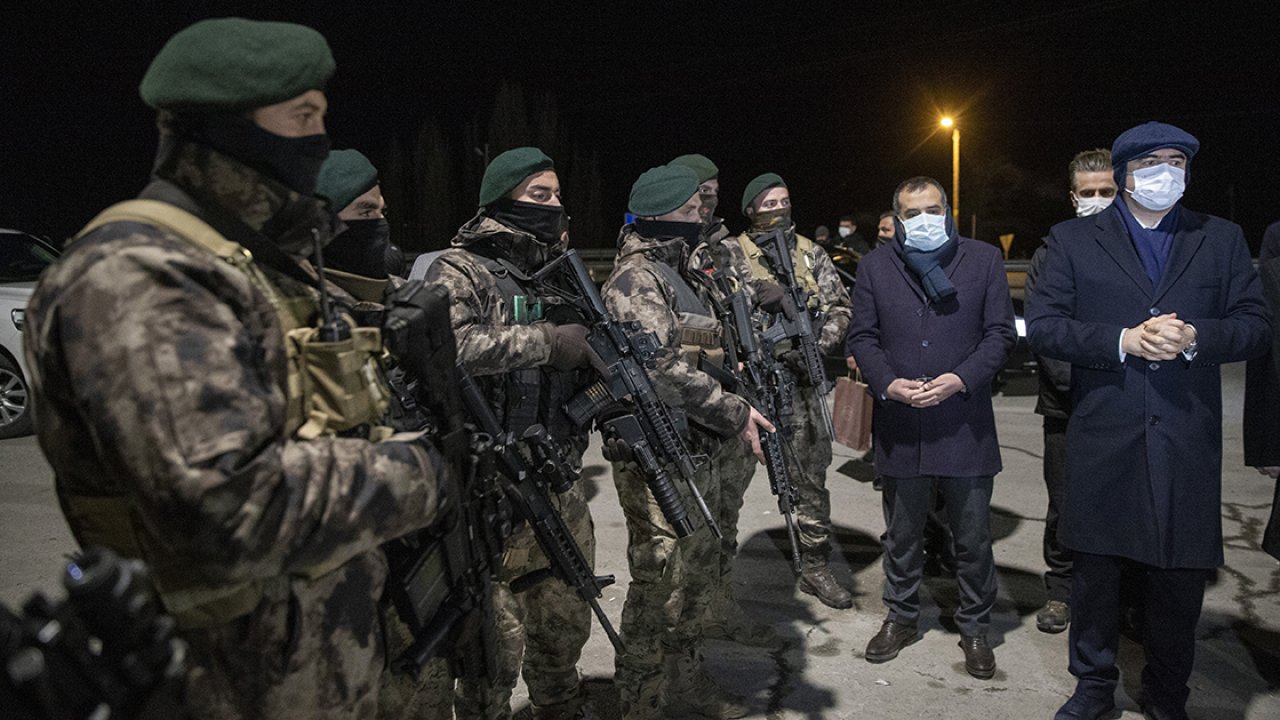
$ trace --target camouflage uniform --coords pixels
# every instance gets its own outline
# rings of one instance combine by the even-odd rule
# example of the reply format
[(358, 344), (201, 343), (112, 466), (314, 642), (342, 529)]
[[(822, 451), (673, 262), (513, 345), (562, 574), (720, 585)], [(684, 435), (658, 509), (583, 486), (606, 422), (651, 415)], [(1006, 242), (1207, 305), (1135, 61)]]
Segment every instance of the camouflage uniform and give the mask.
[[(507, 430), (522, 434), (509, 415), (519, 402), (520, 387), (510, 380), (510, 372), (535, 368), (543, 390), (541, 420), (572, 466), (579, 470), (588, 439), (584, 429), (573, 428), (559, 407), (589, 378), (579, 371), (559, 372), (547, 366), (552, 348), (541, 326), (516, 323), (496, 273), (507, 275), (507, 268), (494, 265), (499, 258), (520, 272), (542, 263), (530, 254), (534, 237), (480, 214), (460, 229), (453, 248), (436, 259), (427, 274), (427, 281), (443, 284), (449, 291), (459, 359), (481, 384)], [(578, 696), (580, 679), (576, 664), (589, 635), (592, 619), (591, 607), (560, 579), (549, 579), (520, 594), (511, 593), (509, 582), (531, 571), (550, 565), (528, 526), (523, 526), (509, 541), (493, 592), (500, 639), (498, 677), (494, 684), (472, 679), (459, 681), (454, 709), (459, 718), (510, 718), (510, 696), (522, 671), (535, 706), (553, 706), (575, 702)], [(594, 528), (583, 488), (576, 478), (572, 489), (551, 500), (590, 563), (594, 561)]]
[[(711, 597), (720, 580), (721, 554), (713, 534), (701, 526), (686, 538), (678, 538), (663, 516), (637, 466), (631, 462), (613, 464), (614, 478), (628, 527), (628, 557), (631, 579), (620, 625), (627, 652), (616, 658), (615, 675), (625, 718), (663, 718), (664, 679), (669, 702), (673, 689), (687, 690), (705, 679), (700, 666), (703, 623)], [(694, 480), (714, 515), (720, 515), (721, 484), (732, 465), (727, 460), (745, 452), (736, 435), (746, 424), (750, 406), (739, 397), (723, 391), (718, 383), (686, 358), (690, 326), (700, 322), (702, 331), (719, 334), (720, 324), (712, 318), (679, 310), (694, 289), (675, 285), (671, 275), (688, 264), (683, 240), (647, 240), (626, 225), (623, 229), (618, 261), (601, 294), (610, 312), (621, 321), (638, 320), (645, 329), (655, 332), (661, 347), (651, 374), (661, 400), (674, 410), (685, 411), (690, 422), (691, 451), (707, 455)], [(680, 489), (687, 507), (694, 507), (681, 482)], [(698, 294), (704, 299), (710, 290), (699, 283)]]
[[(45, 275), (30, 302), (26, 338), (41, 446), (54, 469), (60, 503), (79, 544), (101, 544), (151, 563), (163, 601), (191, 647), (190, 712), (196, 718), (373, 718), (384, 649), (376, 609), (387, 569), (378, 545), (431, 523), (436, 514), (440, 456), (415, 443), (370, 441), (326, 432), (307, 440), (295, 404), (311, 397), (290, 386), (294, 349), (283, 334), (292, 316), (302, 326), (314, 325), (315, 294), (312, 288), (238, 254), (226, 261), (177, 230), (140, 221), (115, 221), (86, 232)], [(307, 248), (314, 228), (326, 237), (330, 221), (323, 207), (201, 144), (168, 143), (144, 197), (184, 198), (196, 214), (213, 207), (286, 248)]]
[[(796, 404), (790, 427), (792, 444), (801, 466), (794, 479), (799, 497), (795, 509), (802, 551), (807, 556), (824, 558), (829, 554), (830, 516), (830, 499), (826, 486), (826, 472), (832, 460), (832, 439), (827, 433), (817, 390), (808, 384), (804, 373), (798, 373)], [(808, 239), (795, 233), (793, 226), (788, 232), (788, 239), (794, 239), (792, 257), (797, 280), (809, 296), (808, 310), (812, 313), (822, 313), (823, 319), (819, 333), (819, 348), (824, 356), (841, 349), (851, 317), (851, 300), (825, 251)], [(769, 261), (753, 241), (759, 234), (747, 232), (738, 237), (736, 251), (731, 253), (739, 277), (781, 282), (769, 268)]]
[[(738, 524), (746, 492), (757, 468), (757, 462), (746, 446), (740, 445), (741, 453), (726, 453), (718, 467), (720, 478), (720, 511), (716, 518), (723, 535), (720, 545), (719, 571), (721, 580), (708, 607), (706, 630), (708, 637), (737, 640), (748, 644), (767, 645), (775, 641), (771, 629), (754, 622), (744, 612), (738, 602), (732, 577), (733, 563), (738, 551)], [(690, 252), (688, 267), (691, 273), (721, 273), (728, 279), (731, 288), (737, 288), (739, 282), (732, 254), (741, 250), (719, 217), (712, 217), (701, 242)], [(728, 299), (715, 287), (717, 302), (726, 303)]]

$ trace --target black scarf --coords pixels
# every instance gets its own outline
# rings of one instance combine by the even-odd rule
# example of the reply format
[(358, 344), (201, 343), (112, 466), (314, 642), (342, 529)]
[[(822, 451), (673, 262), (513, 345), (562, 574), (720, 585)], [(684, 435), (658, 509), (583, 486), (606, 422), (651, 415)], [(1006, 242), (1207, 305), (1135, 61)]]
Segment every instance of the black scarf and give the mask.
[(900, 221), (895, 218), (895, 230), (894, 247), (906, 266), (917, 276), (931, 304), (936, 304), (955, 297), (956, 291), (944, 269), (954, 258), (958, 245), (958, 235), (952, 218), (948, 212), (946, 223), (948, 240), (934, 251), (924, 251), (905, 245), (905, 231)]

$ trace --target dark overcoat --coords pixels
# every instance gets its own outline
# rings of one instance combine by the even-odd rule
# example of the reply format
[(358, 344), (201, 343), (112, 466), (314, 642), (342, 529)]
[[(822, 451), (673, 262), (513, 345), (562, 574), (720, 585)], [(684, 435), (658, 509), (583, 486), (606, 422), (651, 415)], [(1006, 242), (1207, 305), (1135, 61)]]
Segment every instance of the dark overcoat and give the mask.
[[(957, 251), (945, 270), (957, 292), (953, 299), (930, 305), (918, 277), (906, 267), (892, 242), (869, 253), (859, 265), (853, 300), (853, 316), (847, 344), (877, 400), (873, 416), (877, 472), (892, 477), (940, 476), (945, 477), (970, 477), (994, 475), (1002, 469), (991, 399), (991, 384), (1016, 340), (1013, 310), (1001, 253), (991, 245), (959, 237)], [(930, 408), (918, 409), (884, 398), (887, 387), (896, 378), (934, 377), (951, 372), (961, 377), (967, 389)]]
[[(1270, 341), (1270, 316), (1239, 225), (1182, 208), (1162, 277), (1152, 286), (1121, 216), (1120, 200), (1101, 214), (1060, 223), (1049, 232), (1049, 254), (1026, 305), (1030, 345), (1034, 352), (1071, 362), (1074, 410), (1067, 437), (1067, 491), (1058, 537), (1069, 548), (1090, 553), (1121, 556), (1161, 568), (1212, 568), (1223, 563), (1221, 516), (1222, 422), (1220, 364), (1248, 359), (1265, 352)], [(1173, 312), (1196, 327), (1198, 348), (1193, 360), (1153, 362), (1131, 354), (1121, 362), (1119, 342), (1124, 328), (1138, 326), (1145, 318)]]

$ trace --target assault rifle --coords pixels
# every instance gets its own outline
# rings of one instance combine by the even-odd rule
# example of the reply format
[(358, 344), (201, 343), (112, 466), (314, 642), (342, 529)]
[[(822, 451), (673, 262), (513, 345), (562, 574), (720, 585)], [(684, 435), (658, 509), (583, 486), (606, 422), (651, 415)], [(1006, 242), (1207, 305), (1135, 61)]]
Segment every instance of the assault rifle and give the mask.
[(564, 409), (570, 418), (581, 427), (595, 419), (604, 437), (622, 439), (632, 451), (665, 518), (682, 538), (693, 531), (685, 511), (665, 469), (672, 468), (687, 486), (707, 525), (718, 539), (722, 534), (694, 481), (695, 462), (671, 413), (661, 400), (648, 374), (660, 345), (655, 333), (644, 330), (636, 321), (620, 322), (609, 313), (577, 251), (571, 249), (539, 271), (533, 278), (540, 287), (570, 303), (592, 328), (588, 342), (609, 369), (607, 375), (571, 400)]
[(111, 718), (166, 719), (182, 717), (182, 679), (186, 669), (186, 644), (174, 636), (174, 623), (163, 611), (150, 583), (148, 572), (139, 560), (123, 560), (104, 548), (91, 548), (68, 562), (62, 582), (69, 596), (57, 605), (38, 592), (24, 603), (21, 617), (0, 605), (0, 715), (10, 720), (107, 720)]
[[(463, 495), (458, 519), (440, 537), (424, 530), (383, 545), (390, 566), (386, 593), (414, 636), (413, 644), (390, 663), (392, 672), (415, 674), (431, 658), (441, 655), (449, 657), (454, 676), (497, 678), (497, 628), (493, 604), (492, 579), (514, 527), (510, 504), (494, 486), (484, 484), (484, 473), (477, 470), (478, 462), (468, 464), (468, 475), (460, 484)], [(491, 439), (476, 436), (476, 454), (487, 453)]]
[[(613, 576), (596, 576), (581, 549), (551, 503), (549, 488), (568, 488), (572, 475), (559, 450), (541, 425), (531, 425), (518, 442), (512, 434), (504, 431), (492, 409), (470, 375), (459, 365), (458, 370), (462, 400), (481, 432), (492, 440), (489, 448), (504, 479), (502, 489), (519, 517), (528, 523), (550, 564), (548, 568), (534, 571), (511, 581), (512, 592), (519, 593), (553, 576), (574, 589), (581, 599), (589, 604), (618, 654), (625, 652), (622, 642), (598, 602), (603, 588), (615, 582)], [(531, 459), (526, 459), (517, 445), (522, 443), (528, 450)]]
[(826, 395), (831, 388), (831, 384), (826, 375), (822, 355), (819, 348), (819, 336), (808, 310), (806, 293), (801, 289), (796, 276), (790, 248), (783, 229), (776, 229), (760, 237), (754, 242), (771, 259), (775, 275), (797, 310), (794, 321), (780, 314), (765, 332), (764, 338), (775, 343), (784, 339), (790, 339), (794, 348), (799, 351), (808, 381), (816, 390), (828, 436), (834, 438), (834, 430)]
[(416, 673), (428, 659), (442, 654), (450, 659), (454, 676), (497, 678), (497, 639), (491, 583), (514, 526), (512, 504), (483, 468), (494, 438), (469, 432), (455, 374), (456, 349), (449, 316), (449, 295), (441, 288), (415, 280), (396, 290), (387, 300), (383, 339), (409, 381), (397, 392), (407, 396), (415, 414), (421, 409), (426, 429), (444, 454), (447, 471), (457, 472), (457, 516), (451, 526), (437, 533), (426, 529), (383, 545), (390, 565), (386, 593), (413, 635), (413, 644), (390, 663), (393, 673)]
[(728, 296), (733, 331), (736, 338), (741, 368), (739, 386), (750, 396), (754, 407), (778, 428), (773, 432), (760, 431), (760, 441), (771, 491), (777, 498), (778, 506), (785, 519), (795, 572), (800, 572), (801, 557), (794, 513), (794, 508), (798, 495), (783, 448), (783, 435), (787, 420), (793, 412), (795, 385), (791, 374), (775, 356), (770, 341), (759, 338), (743, 291), (739, 290)]

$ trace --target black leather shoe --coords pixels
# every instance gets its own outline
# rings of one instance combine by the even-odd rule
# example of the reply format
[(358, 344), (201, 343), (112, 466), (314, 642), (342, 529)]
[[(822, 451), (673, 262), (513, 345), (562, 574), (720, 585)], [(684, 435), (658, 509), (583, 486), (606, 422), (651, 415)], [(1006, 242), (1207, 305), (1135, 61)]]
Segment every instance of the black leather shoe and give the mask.
[(1077, 693), (1071, 696), (1068, 700), (1055, 714), (1054, 720), (1099, 720), (1120, 716), (1116, 711), (1113, 696), (1100, 697)]
[(969, 636), (962, 635), (959, 645), (964, 653), (966, 671), (972, 676), (979, 679), (989, 679), (994, 676), (996, 665), (994, 654), (985, 635)]
[(1149, 720), (1189, 720), (1189, 717), (1184, 708), (1171, 709), (1160, 705), (1145, 703), (1142, 705), (1143, 717)]
[(869, 641), (865, 654), (866, 660), (873, 663), (882, 663), (896, 658), (903, 648), (918, 641), (920, 636), (915, 625), (902, 624), (891, 620), (885, 620), (879, 632)]

